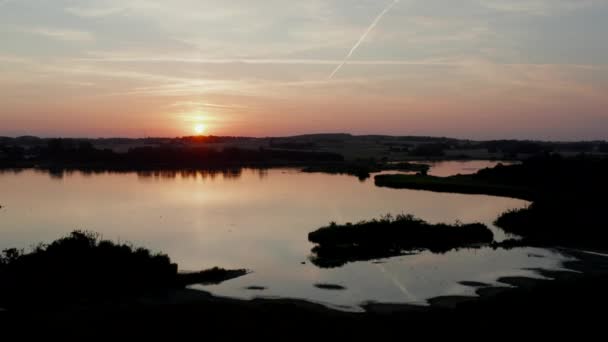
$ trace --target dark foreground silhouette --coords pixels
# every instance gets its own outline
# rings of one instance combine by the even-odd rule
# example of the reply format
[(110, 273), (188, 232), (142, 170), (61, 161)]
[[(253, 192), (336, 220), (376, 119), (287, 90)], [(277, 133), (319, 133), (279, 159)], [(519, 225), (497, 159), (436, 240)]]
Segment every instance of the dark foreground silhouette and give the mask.
[[(429, 307), (394, 304), (368, 303), (364, 305), (365, 313), (352, 313), (335, 311), (317, 304), (287, 299), (257, 299), (249, 301), (215, 297), (203, 292), (185, 289), (182, 285), (191, 281), (211, 283), (246, 272), (216, 270), (199, 273), (196, 279), (183, 280), (165, 255), (153, 255), (143, 249), (101, 241), (93, 234), (76, 232), (26, 255), (12, 249), (4, 252), (0, 269), (1, 298), (0, 311), (0, 326), (3, 336), (18, 334), (22, 337), (60, 338), (117, 337), (166, 337), (170, 340), (200, 336), (211, 338), (217, 336), (223, 339), (265, 337), (275, 339), (303, 337), (316, 339), (320, 336), (334, 338), (391, 337), (415, 336), (478, 337), (486, 339), (498, 330), (502, 336), (529, 334), (531, 330), (544, 336), (571, 330), (580, 336), (603, 329), (603, 311), (608, 303), (608, 257), (573, 251), (564, 251), (579, 259), (568, 262), (563, 266), (578, 272), (550, 272), (538, 270), (547, 280), (523, 278), (500, 278), (499, 283), (513, 287), (494, 287), (478, 283), (470, 283), (480, 297), (442, 297), (431, 299)], [(336, 296), (344, 292), (340, 285), (316, 284), (321, 288), (335, 290)]]
[(296, 300), (257, 299), (249, 301), (213, 297), (197, 291), (179, 290), (137, 300), (123, 300), (117, 303), (90, 303), (73, 306), (41, 306), (36, 309), (19, 307), (0, 312), (0, 326), (4, 337), (10, 332), (29, 337), (38, 336), (49, 338), (51, 336), (83, 338), (93, 336), (124, 337), (167, 337), (170, 341), (178, 338), (219, 337), (223, 339), (264, 337), (272, 339), (292, 339), (347, 338), (416, 337), (420, 335), (426, 338), (437, 335), (451, 338), (484, 339), (495, 336), (518, 338), (541, 333), (543, 338), (571, 333), (582, 339), (591, 339), (593, 333), (602, 333), (605, 325), (603, 311), (608, 303), (606, 291), (608, 284), (608, 263), (605, 257), (573, 254), (582, 260), (569, 262), (566, 266), (579, 272), (541, 272), (554, 280), (536, 280), (525, 278), (503, 278), (498, 281), (513, 288), (476, 286), (479, 297), (447, 297), (432, 299), (430, 307), (371, 303), (364, 306), (366, 313), (353, 313), (334, 311), (319, 305)]
[(168, 256), (163, 254), (154, 254), (144, 248), (135, 248), (127, 244), (118, 244), (111, 241), (101, 240), (97, 234), (89, 232), (75, 231), (68, 236), (55, 241), (47, 245), (41, 244), (28, 254), (16, 249), (9, 249), (0, 254), (0, 307), (11, 308), (43, 303), (62, 304), (80, 302), (95, 302), (142, 295), (149, 292), (180, 288), (195, 283), (213, 284), (246, 274), (247, 270), (226, 270), (218, 268), (194, 273), (178, 273), (178, 266), (172, 262)]
[(313, 255), (310, 260), (319, 267), (339, 267), (349, 262), (356, 261), (370, 260), (401, 255), (427, 249), (436, 253), (441, 253), (458, 248), (491, 243), (493, 239), (493, 232), (481, 223), (465, 224), (431, 224), (410, 215), (399, 215), (394, 217), (387, 215), (381, 218), (352, 224), (338, 225), (334, 223), (310, 233), (308, 237), (309, 241), (318, 244), (312, 249)]
[(483, 194), (514, 197), (534, 201), (528, 208), (508, 212), (499, 217), (496, 224), (508, 232), (525, 237), (528, 242), (535, 245), (581, 247), (607, 250), (608, 246), (608, 229), (606, 229), (606, 213), (605, 202), (608, 191), (608, 159), (583, 156), (572, 158), (565, 158), (557, 156), (540, 156), (527, 160), (520, 164), (506, 166), (500, 165), (494, 168), (482, 170), (472, 176), (454, 176), (445, 178), (425, 176), (391, 175), (381, 175), (375, 177), (376, 185), (385, 187), (421, 189), (436, 191)]

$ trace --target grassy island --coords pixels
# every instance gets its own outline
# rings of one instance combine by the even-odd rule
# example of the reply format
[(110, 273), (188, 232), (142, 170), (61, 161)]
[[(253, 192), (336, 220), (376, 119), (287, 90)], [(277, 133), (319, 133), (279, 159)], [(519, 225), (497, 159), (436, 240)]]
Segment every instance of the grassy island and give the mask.
[(399, 215), (395, 217), (388, 215), (378, 219), (363, 221), (355, 224), (349, 223), (342, 225), (334, 223), (310, 233), (308, 237), (309, 241), (318, 244), (312, 249), (313, 255), (312, 260), (315, 265), (322, 267), (337, 267), (353, 261), (369, 260), (406, 254), (410, 252), (427, 249), (439, 253), (458, 248), (491, 243), (493, 239), (493, 233), (484, 225), (480, 223), (466, 224), (431, 224), (410, 215)]
[(412, 163), (407, 162), (393, 163), (377, 162), (373, 160), (360, 160), (358, 161), (348, 161), (337, 163), (329, 163), (310, 166), (302, 169), (303, 172), (312, 173), (316, 173), (343, 174), (355, 176), (362, 180), (369, 178), (371, 173), (386, 171), (417, 172), (425, 174), (430, 168), (430, 166), (426, 164)]

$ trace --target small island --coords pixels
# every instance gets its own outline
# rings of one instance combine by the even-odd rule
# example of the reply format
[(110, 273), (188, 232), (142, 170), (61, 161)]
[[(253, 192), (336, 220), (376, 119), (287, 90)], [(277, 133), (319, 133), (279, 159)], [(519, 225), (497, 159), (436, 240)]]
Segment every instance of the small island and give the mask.
[(346, 161), (339, 163), (328, 163), (305, 167), (302, 171), (308, 173), (318, 173), (343, 174), (355, 176), (362, 180), (368, 179), (372, 173), (376, 173), (384, 171), (393, 171), (408, 172), (426, 174), (431, 167), (427, 164), (420, 163), (400, 162), (391, 163), (387, 162), (379, 162), (373, 159), (363, 160), (359, 159), (354, 161)]
[(312, 249), (313, 255), (310, 260), (316, 265), (324, 268), (339, 267), (349, 262), (377, 259), (401, 255), (422, 250), (429, 250), (436, 253), (442, 253), (457, 248), (477, 246), (492, 243), (494, 238), (492, 231), (482, 223), (462, 224), (431, 224), (410, 215), (399, 215), (395, 217), (387, 215), (382, 218), (359, 222), (354, 224), (350, 223), (339, 225), (334, 222), (327, 226), (310, 233), (308, 237), (309, 241), (317, 245)]

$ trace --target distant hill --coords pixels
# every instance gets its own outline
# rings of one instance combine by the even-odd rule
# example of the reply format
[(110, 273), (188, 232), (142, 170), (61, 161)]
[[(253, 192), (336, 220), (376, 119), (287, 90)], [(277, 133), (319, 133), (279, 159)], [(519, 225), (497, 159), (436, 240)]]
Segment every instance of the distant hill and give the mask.
[[(126, 153), (133, 149), (148, 147), (172, 147), (176, 148), (203, 147), (219, 150), (234, 148), (246, 150), (274, 150), (322, 152), (342, 155), (348, 161), (371, 159), (384, 161), (494, 159), (522, 160), (534, 155), (552, 153), (570, 156), (581, 154), (590, 154), (602, 156), (608, 153), (608, 143), (601, 141), (557, 142), (526, 140), (493, 140), (481, 141), (443, 137), (417, 136), (361, 135), (343, 133), (319, 133), (282, 137), (205, 136), (192, 136), (169, 138), (158, 137), (136, 138), (82, 138), (60, 139), (65, 146), (91, 145), (95, 149), (112, 151), (116, 153)], [(0, 137), (0, 149), (3, 153), (2, 159), (12, 158), (20, 154), (32, 155), (35, 150), (47, 147), (58, 139), (29, 136), (15, 137)], [(21, 148), (28, 151), (24, 152), (14, 148)]]

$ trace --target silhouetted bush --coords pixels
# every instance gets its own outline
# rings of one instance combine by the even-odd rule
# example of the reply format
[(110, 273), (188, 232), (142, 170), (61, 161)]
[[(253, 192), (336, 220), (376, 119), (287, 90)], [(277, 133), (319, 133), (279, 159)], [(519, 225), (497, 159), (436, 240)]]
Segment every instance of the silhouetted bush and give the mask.
[(405, 254), (409, 252), (427, 249), (437, 253), (446, 252), (452, 249), (480, 244), (486, 244), (493, 241), (493, 233), (484, 225), (480, 223), (468, 224), (431, 224), (410, 215), (399, 215), (395, 217), (388, 215), (378, 219), (351, 224), (339, 225), (333, 222), (329, 226), (318, 229), (308, 235), (309, 241), (318, 245), (312, 249), (313, 254), (312, 261), (319, 267), (337, 267), (351, 261), (368, 260)]
[(115, 243), (105, 240), (100, 240), (98, 234), (76, 230), (68, 236), (55, 241), (48, 245), (39, 245), (30, 254), (12, 249), (4, 251), (1, 260), (0, 274), (3, 281), (0, 284), (0, 295), (10, 300), (23, 299), (24, 295), (45, 298), (82, 297), (95, 291), (99, 296), (132, 294), (146, 289), (165, 288), (174, 285), (177, 273), (177, 265), (172, 264), (168, 256), (161, 254), (152, 254), (149, 250), (142, 248), (135, 249), (129, 245)]
[(95, 232), (75, 231), (68, 236), (55, 241), (47, 245), (41, 244), (28, 253), (15, 249), (6, 249), (0, 256), (0, 305), (16, 305), (38, 301), (69, 302), (77, 300), (101, 300), (140, 294), (154, 290), (163, 290), (183, 286), (194, 283), (215, 283), (245, 274), (244, 270), (231, 271), (215, 268), (211, 270), (189, 274), (178, 274), (178, 267), (165, 254), (155, 254), (144, 248), (135, 248), (128, 244), (118, 244), (111, 241), (101, 239)]
[(495, 224), (507, 232), (524, 237), (531, 243), (543, 245), (560, 245), (576, 247), (605, 249), (608, 244), (608, 231), (605, 224), (606, 220), (605, 207), (601, 202), (594, 202), (600, 199), (583, 199), (576, 196), (572, 198), (541, 199), (524, 209), (509, 211), (503, 214), (496, 220)]

